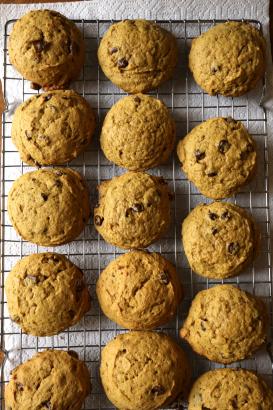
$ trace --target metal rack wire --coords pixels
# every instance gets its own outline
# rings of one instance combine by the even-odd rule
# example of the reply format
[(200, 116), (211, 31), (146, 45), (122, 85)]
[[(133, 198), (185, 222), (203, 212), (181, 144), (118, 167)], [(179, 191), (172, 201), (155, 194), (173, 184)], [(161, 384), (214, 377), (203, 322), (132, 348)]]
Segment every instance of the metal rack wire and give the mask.
[[(74, 349), (87, 364), (91, 372), (93, 389), (85, 404), (85, 409), (114, 409), (106, 398), (100, 385), (98, 373), (101, 349), (110, 339), (123, 330), (103, 316), (99, 308), (95, 293), (95, 283), (100, 272), (109, 262), (123, 251), (104, 242), (98, 235), (91, 220), (78, 240), (66, 245), (53, 248), (46, 248), (31, 244), (18, 237), (12, 227), (7, 214), (7, 195), (13, 180), (32, 168), (20, 162), (19, 155), (11, 142), (10, 134), (12, 113), (17, 105), (35, 93), (9, 63), (7, 48), (7, 42), (14, 20), (6, 22), (5, 31), (4, 68), (4, 95), (7, 102), (7, 109), (3, 116), (3, 140), (1, 158), (1, 314), (1, 345), (6, 354), (1, 373), (1, 401), (3, 409), (3, 391), (11, 369), (31, 356), (37, 351), (47, 348)], [(187, 57), (190, 40), (220, 21), (205, 20), (171, 21), (157, 21), (176, 36), (180, 50), (179, 63), (173, 79), (151, 94), (163, 100), (172, 112), (176, 121), (178, 138), (182, 137), (192, 128), (205, 119), (216, 116), (232, 116), (244, 123), (257, 142), (259, 162), (259, 172), (254, 181), (230, 200), (249, 210), (258, 223), (262, 234), (262, 242), (258, 257), (250, 267), (237, 277), (225, 280), (262, 297), (270, 308), (270, 338), (272, 334), (272, 308), (271, 303), (272, 287), (269, 208), (267, 131), (266, 111), (259, 104), (262, 97), (264, 84), (260, 83), (256, 90), (243, 97), (237, 98), (211, 97), (204, 93), (194, 82), (187, 68)], [(22, 333), (16, 324), (9, 319), (4, 292), (4, 280), (14, 263), (24, 255), (53, 249), (57, 252), (64, 253), (84, 271), (93, 301), (91, 310), (81, 323), (54, 337), (35, 338)], [(100, 70), (95, 56), (100, 38), (113, 21), (86, 20), (74, 21), (83, 32), (86, 43), (86, 61), (81, 79), (72, 84), (73, 88), (84, 96), (97, 111), (98, 125), (97, 135), (90, 149), (68, 165), (83, 173), (90, 189), (91, 206), (96, 203), (96, 185), (102, 181), (124, 172), (107, 161), (99, 149), (98, 138), (100, 125), (106, 112), (124, 93), (108, 81)], [(172, 206), (173, 222), (166, 236), (148, 249), (162, 253), (175, 264), (184, 286), (186, 296), (175, 319), (162, 329), (176, 338), (193, 296), (200, 290), (221, 282), (202, 278), (191, 271), (187, 263), (182, 247), (180, 236), (181, 221), (196, 204), (207, 201), (182, 174), (176, 155), (174, 154), (167, 164), (148, 172), (158, 175), (163, 175), (173, 189), (175, 198)], [(269, 383), (273, 383), (272, 362), (265, 350), (252, 358), (233, 365), (256, 370), (266, 378)], [(188, 346), (183, 345), (192, 362), (195, 376), (205, 371), (220, 366), (192, 354)], [(262, 30), (261, 23), (252, 19), (250, 22)]]

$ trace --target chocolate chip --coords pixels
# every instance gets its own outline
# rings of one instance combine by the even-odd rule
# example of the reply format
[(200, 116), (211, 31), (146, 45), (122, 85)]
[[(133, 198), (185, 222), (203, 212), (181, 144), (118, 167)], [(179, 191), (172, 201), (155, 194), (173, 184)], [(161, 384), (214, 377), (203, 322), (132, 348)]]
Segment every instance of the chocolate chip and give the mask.
[(26, 279), (30, 281), (35, 284), (38, 283), (38, 277), (33, 275), (28, 275), (25, 277), (25, 281)]
[(46, 44), (43, 39), (39, 40), (36, 40), (31, 43), (33, 44), (36, 51), (36, 52), (41, 53), (44, 49), (45, 51), (46, 45)]
[(198, 162), (199, 161), (205, 158), (205, 152), (201, 152), (198, 148), (195, 152), (196, 161)]
[(67, 353), (72, 357), (78, 359), (79, 358), (78, 353), (72, 350), (67, 351)]
[(208, 215), (211, 220), (215, 220), (219, 217), (218, 216), (217, 214), (210, 211), (209, 210)]
[(95, 215), (94, 219), (95, 225), (100, 226), (101, 226), (104, 220), (104, 218), (98, 215)]
[(38, 84), (33, 82), (31, 82), (30, 87), (31, 89), (39, 91), (37, 90), (39, 90), (43, 87)]
[(211, 410), (211, 409), (203, 405), (202, 406), (201, 410)]
[(124, 58), (122, 58), (118, 60), (117, 63), (118, 67), (121, 68), (126, 68), (128, 65), (128, 61)]
[(241, 161), (242, 160), (248, 159), (247, 158), (249, 154), (250, 153), (254, 151), (253, 145), (252, 144), (248, 144), (245, 150), (241, 152), (240, 157)]
[(16, 386), (17, 390), (22, 391), (24, 390), (24, 387), (22, 383), (18, 382), (16, 382)]
[(141, 102), (141, 100), (137, 95), (134, 99), (135, 102), (139, 105)]
[(214, 228), (212, 228), (212, 235), (216, 235), (218, 233), (218, 229)]
[(49, 410), (52, 409), (51, 404), (51, 402), (49, 401), (45, 401), (41, 403), (42, 408), (49, 409)]
[(133, 204), (133, 205), (131, 209), (135, 212), (142, 212), (144, 211), (144, 207), (142, 203), (137, 203)]
[(233, 255), (235, 255), (239, 252), (240, 248), (240, 246), (238, 242), (231, 242), (228, 246), (228, 252)]
[(159, 385), (156, 386), (155, 386), (151, 389), (151, 393), (155, 395), (161, 395), (165, 393), (165, 388), (163, 386)]
[(169, 275), (167, 271), (162, 271), (164, 272), (160, 273), (160, 280), (163, 284), (168, 285), (169, 281), (170, 281), (169, 279)]
[(48, 101), (52, 98), (52, 94), (47, 94), (49, 95), (44, 96), (44, 101)]
[(229, 149), (231, 145), (228, 141), (224, 139), (220, 141), (218, 146), (218, 150), (221, 154), (225, 154)]
[(217, 64), (213, 64), (211, 67), (211, 73), (214, 74), (219, 71), (220, 71), (221, 68), (222, 67)]
[(27, 136), (27, 140), (31, 140), (32, 139), (32, 135), (31, 132), (26, 130), (25, 133), (26, 138)]
[(216, 171), (212, 171), (208, 173), (207, 176), (209, 177), (213, 177), (217, 176), (217, 172)]
[(59, 171), (61, 170), (56, 170), (55, 173), (55, 175), (60, 176), (64, 175), (63, 172)]
[(59, 188), (63, 186), (63, 183), (59, 180), (58, 179), (55, 183), (55, 185)]
[(231, 213), (230, 215), (229, 211), (226, 210), (226, 212), (225, 210), (221, 216), (221, 219), (225, 220), (229, 220), (231, 217)]
[(48, 199), (48, 195), (43, 193), (41, 193), (41, 195), (44, 201), (47, 201)]
[(113, 47), (109, 50), (110, 54), (113, 54), (117, 52), (118, 50), (118, 48), (117, 47)]

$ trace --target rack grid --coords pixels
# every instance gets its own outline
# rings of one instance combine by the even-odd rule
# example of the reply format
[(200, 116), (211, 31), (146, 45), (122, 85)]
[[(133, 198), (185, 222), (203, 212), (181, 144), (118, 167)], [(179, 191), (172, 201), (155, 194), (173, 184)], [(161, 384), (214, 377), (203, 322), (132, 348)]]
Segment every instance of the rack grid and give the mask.
[[(5, 357), (1, 370), (1, 391), (0, 400), (4, 409), (3, 391), (9, 377), (10, 370), (35, 353), (46, 348), (71, 349), (77, 352), (90, 369), (93, 389), (85, 404), (85, 409), (114, 409), (102, 391), (98, 373), (101, 349), (105, 344), (117, 334), (124, 331), (101, 314), (95, 293), (95, 283), (100, 272), (109, 262), (123, 251), (104, 242), (97, 233), (91, 220), (78, 240), (66, 245), (46, 248), (28, 243), (17, 236), (11, 225), (7, 212), (7, 195), (13, 181), (24, 173), (34, 169), (20, 162), (19, 155), (11, 141), (11, 124), (12, 116), (17, 105), (37, 92), (31, 89), (29, 84), (15, 71), (9, 62), (7, 46), (8, 39), (14, 20), (10, 20), (5, 24), (4, 61), (4, 96), (7, 106), (3, 116), (3, 135), (1, 161), (1, 331), (0, 341)], [(172, 224), (164, 238), (149, 247), (149, 250), (160, 252), (175, 264), (185, 289), (185, 297), (175, 319), (160, 329), (174, 336), (190, 356), (195, 377), (203, 372), (212, 368), (223, 367), (191, 353), (190, 347), (179, 341), (178, 333), (189, 307), (191, 300), (198, 291), (219, 283), (231, 283), (262, 297), (267, 304), (270, 311), (269, 341), (272, 335), (272, 277), (269, 210), (267, 123), (266, 112), (262, 104), (265, 82), (261, 82), (255, 90), (242, 97), (236, 98), (212, 97), (203, 92), (195, 83), (187, 67), (187, 57), (191, 40), (222, 20), (159, 20), (158, 24), (170, 31), (176, 36), (179, 47), (179, 63), (172, 79), (150, 94), (162, 99), (171, 111), (176, 121), (178, 139), (203, 120), (218, 116), (231, 116), (242, 121), (257, 142), (259, 171), (252, 183), (228, 200), (248, 209), (258, 223), (262, 236), (261, 247), (255, 261), (239, 276), (222, 281), (204, 279), (190, 270), (182, 248), (180, 231), (183, 218), (200, 202), (208, 202), (185, 177), (180, 168), (175, 152), (168, 163), (148, 172), (155, 175), (162, 175), (168, 182), (174, 193), (174, 200), (172, 204)], [(44, 251), (53, 251), (65, 254), (85, 272), (92, 299), (92, 309), (79, 324), (56, 336), (37, 338), (22, 333), (16, 324), (9, 319), (4, 291), (4, 280), (15, 262), (25, 255)], [(102, 181), (125, 172), (106, 160), (99, 148), (99, 130), (106, 112), (116, 101), (126, 94), (111, 83), (103, 74), (98, 65), (96, 53), (100, 38), (114, 20), (73, 20), (83, 32), (86, 44), (86, 62), (80, 79), (70, 85), (88, 100), (97, 113), (98, 125), (96, 135), (90, 149), (68, 165), (83, 174), (89, 187), (91, 206), (96, 204), (96, 186)], [(271, 346), (251, 358), (232, 365), (255, 370), (265, 377), (269, 383), (273, 384), (273, 371)], [(252, 24), (262, 31), (260, 22), (253, 20), (246, 20)], [(175, 403), (173, 408), (186, 408), (185, 403)]]

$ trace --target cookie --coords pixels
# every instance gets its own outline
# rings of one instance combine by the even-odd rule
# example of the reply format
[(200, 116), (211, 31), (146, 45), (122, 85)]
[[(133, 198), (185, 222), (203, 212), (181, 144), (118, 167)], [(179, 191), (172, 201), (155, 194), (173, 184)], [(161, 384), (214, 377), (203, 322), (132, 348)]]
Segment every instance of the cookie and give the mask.
[(73, 22), (69, 21), (66, 17), (52, 10), (34, 10), (29, 12), (19, 19), (14, 25), (9, 38), (8, 49), (10, 61), (24, 78), (46, 89), (51, 88), (65, 88), (71, 80), (78, 77), (84, 63), (84, 54), (85, 50), (83, 38), (81, 33)]
[(182, 169), (185, 173), (190, 181), (194, 183), (201, 193), (207, 197), (214, 199), (219, 199), (229, 197), (236, 193), (241, 187), (250, 181), (255, 172), (257, 159), (256, 144), (242, 123), (231, 118), (220, 118), (211, 118), (197, 126), (179, 142), (177, 149), (177, 153), (182, 165)]
[(22, 161), (30, 165), (41, 165), (62, 164), (71, 161), (87, 148), (91, 141), (95, 128), (95, 117), (93, 112), (87, 101), (74, 91), (70, 90), (57, 90), (33, 96), (29, 99), (21, 104), (16, 110), (13, 119), (11, 136), (13, 142), (20, 153)]
[(178, 52), (176, 40), (172, 34), (153, 22), (141, 19), (137, 20), (125, 20), (111, 25), (101, 40), (98, 51), (98, 58), (101, 68), (106, 76), (115, 84), (124, 90), (133, 94), (141, 92), (146, 92), (157, 87), (172, 76), (175, 67), (178, 59)]
[(182, 297), (182, 287), (178, 277), (174, 266), (160, 254), (141, 251), (135, 251), (122, 255), (111, 262), (101, 274), (97, 283), (96, 289), (99, 302), (103, 313), (109, 318), (121, 326), (131, 329), (151, 329), (164, 324), (170, 320), (175, 314)]
[(211, 95), (221, 94), (225, 96), (239, 96), (254, 88), (265, 72), (266, 60), (266, 44), (261, 32), (251, 24), (243, 22), (227, 22), (218, 24), (207, 31), (197, 38), (193, 40), (189, 56), (189, 66), (198, 85)]
[(225, 368), (210, 371), (199, 377), (192, 387), (189, 397), (189, 405), (188, 410), (202, 410), (206, 409), (217, 410), (237, 409), (256, 410), (272, 410), (273, 406), (273, 392), (265, 382), (257, 375), (254, 372), (242, 369), (237, 369)]
[(139, 171), (158, 166), (167, 161), (174, 147), (175, 139), (175, 123), (164, 103), (157, 99), (147, 95), (139, 94), (135, 96), (128, 96), (118, 101), (108, 112), (103, 124), (100, 139), (101, 147), (107, 159), (122, 167), (126, 168), (130, 170)]
[(186, 217), (182, 225), (182, 233), (183, 245), (185, 253), (191, 268), (200, 275), (208, 278), (221, 279), (230, 277), (235, 275), (244, 269), (253, 259), (258, 247), (259, 237), (258, 230), (251, 216), (245, 210), (240, 207), (230, 203), (216, 202), (208, 204), (200, 204)]
[(163, 178), (152, 176), (148, 174), (140, 172), (129, 172), (104, 182), (99, 185), (99, 204), (94, 210), (94, 224), (96, 228), (105, 240), (113, 245), (126, 249), (135, 248), (143, 248), (148, 246), (160, 238), (167, 229), (170, 223), (170, 195), (168, 187)]
[(199, 292), (194, 298), (187, 317), (180, 332), (180, 336), (187, 341), (195, 352), (206, 357), (210, 360), (220, 363), (227, 364), (244, 359), (250, 356), (266, 342), (266, 330), (268, 319), (266, 309), (264, 303), (259, 299), (250, 294), (231, 285), (219, 285)]
[(166, 406), (171, 403), (181, 395), (185, 397), (190, 380), (190, 371), (186, 356), (183, 350), (168, 336), (162, 333), (139, 331), (119, 335), (107, 344), (102, 351), (100, 373), (103, 386), (107, 396), (112, 403), (119, 409), (134, 410), (153, 410)]
[(91, 389), (90, 377), (89, 372), (84, 362), (78, 359), (75, 352), (69, 352), (58, 350), (46, 350), (36, 355), (14, 369), (11, 374), (11, 378), (5, 389), (5, 406), (6, 410), (35, 410), (39, 409), (43, 410), (50, 409), (81, 410), (84, 402)]
[(24, 332), (36, 336), (48, 336), (56, 334), (77, 323), (90, 308), (90, 299), (87, 287), (84, 280), (83, 272), (71, 262), (63, 255), (52, 253), (40, 253), (27, 256), (17, 262), (7, 277), (5, 284), (5, 290), (7, 298), (8, 308), (11, 319), (18, 323)]
[(90, 216), (89, 199), (88, 191), (82, 176), (77, 172), (69, 168), (57, 168), (53, 169), (42, 169), (24, 174), (14, 182), (9, 192), (8, 199), (8, 211), (9, 217), (14, 228), (21, 237), (26, 240), (39, 245), (48, 246), (54, 246), (63, 244), (71, 241), (77, 237), (83, 230)]

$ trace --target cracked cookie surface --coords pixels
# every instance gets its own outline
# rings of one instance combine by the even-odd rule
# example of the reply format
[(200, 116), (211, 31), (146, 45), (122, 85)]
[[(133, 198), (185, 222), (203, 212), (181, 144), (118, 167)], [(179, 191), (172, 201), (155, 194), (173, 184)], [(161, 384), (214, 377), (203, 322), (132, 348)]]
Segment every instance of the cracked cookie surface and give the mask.
[(6, 410), (44, 410), (48, 409), (57, 410), (81, 410), (85, 399), (91, 390), (90, 375), (85, 363), (77, 358), (77, 354), (73, 351), (69, 352), (58, 350), (47, 350), (37, 354), (25, 362), (14, 369), (11, 374), (11, 378), (5, 389), (5, 406)]
[(134, 251), (123, 255), (114, 260), (104, 269), (99, 278), (96, 289), (100, 305), (105, 315), (123, 327), (131, 329), (151, 329), (166, 323), (174, 316), (182, 297), (182, 287), (178, 277), (174, 266), (167, 260), (159, 254), (140, 251)]
[(192, 388), (189, 397), (189, 410), (202, 410), (206, 409), (213, 410), (238, 410), (242, 409), (249, 410), (271, 410), (273, 407), (273, 392), (263, 380), (263, 379), (250, 370), (225, 368), (210, 371), (205, 373), (197, 379)]
[(102, 183), (98, 186), (99, 194), (99, 204), (94, 210), (94, 225), (98, 231), (107, 242), (125, 249), (146, 247), (161, 237), (168, 227), (170, 223), (170, 193), (167, 185), (163, 178), (154, 176), (140, 172), (129, 172)]
[(157, 87), (162, 83), (170, 78), (177, 63), (178, 55), (176, 40), (172, 34), (153, 22), (140, 19), (138, 20), (125, 20), (111, 25), (101, 40), (98, 51), (98, 57), (99, 63), (105, 75), (115, 84), (124, 90), (130, 93), (146, 92)]
[(219, 117), (210, 119), (193, 128), (179, 143), (177, 147), (177, 152), (182, 168), (189, 180), (193, 182), (203, 195), (215, 199), (219, 199), (229, 197), (235, 193), (244, 185), (250, 181), (255, 172), (257, 159), (256, 146), (255, 142), (241, 122), (235, 120), (230, 117), (226, 118)]
[(197, 38), (193, 40), (189, 56), (189, 66), (193, 74), (195, 80), (209, 95), (221, 94), (227, 96), (239, 96), (254, 88), (265, 72), (266, 58), (266, 43), (260, 31), (252, 25), (244, 22), (225, 22), (227, 23), (218, 24)]
[(24, 174), (13, 183), (8, 195), (8, 213), (13, 226), (19, 235), (30, 242), (45, 246), (55, 246), (69, 242), (76, 238), (82, 231), (90, 216), (89, 199), (88, 191), (82, 176), (77, 172), (69, 168), (56, 168), (52, 169), (42, 169)]
[(17, 262), (9, 274), (5, 282), (5, 290), (7, 297), (8, 308), (11, 319), (15, 321), (22, 329), (25, 333), (37, 336), (48, 336), (56, 334), (77, 323), (90, 308), (90, 299), (87, 287), (84, 280), (83, 272), (63, 255), (52, 253), (41, 253), (27, 256)]
[(253, 259), (258, 247), (260, 237), (255, 223), (251, 216), (242, 208), (230, 203), (216, 202), (209, 204), (201, 204), (194, 208), (188, 216), (184, 219), (182, 226), (182, 237), (184, 250), (191, 268), (200, 275), (210, 278), (218, 279), (230, 277), (235, 275), (245, 268)]
[(186, 396), (190, 380), (190, 370), (185, 353), (178, 344), (168, 336), (162, 333), (139, 331), (119, 335), (114, 339), (108, 343), (102, 351), (102, 355), (100, 373), (103, 386), (110, 401), (119, 409), (136, 410), (153, 410), (166, 406), (174, 401), (179, 395)]
[(74, 91), (70, 90), (57, 90), (40, 94), (32, 97), (24, 102), (16, 109), (12, 124), (12, 140), (20, 153), (21, 159), (26, 163), (32, 165), (38, 165), (63, 164), (72, 160), (87, 148), (91, 141), (95, 128), (95, 117), (93, 111), (86, 100)]
[(26, 14), (15, 23), (9, 38), (8, 46), (10, 62), (22, 75), (26, 79), (46, 88), (63, 88), (73, 79), (77, 78), (82, 68), (84, 61), (84, 42), (81, 33), (75, 24), (59, 13), (52, 10), (34, 10)]
[(157, 166), (167, 161), (173, 149), (175, 141), (175, 123), (170, 114), (165, 104), (158, 99), (142, 94), (138, 94), (134, 96), (128, 96), (118, 101), (108, 112), (103, 123), (100, 139), (102, 149), (106, 157), (111, 161), (118, 165), (131, 170), (140, 171)]
[(187, 317), (180, 332), (180, 336), (187, 341), (195, 352), (206, 357), (210, 360), (220, 363), (227, 364), (244, 359), (250, 356), (266, 342), (266, 330), (268, 319), (266, 308), (262, 300), (231, 285), (218, 285), (211, 288), (199, 292), (193, 300)]

